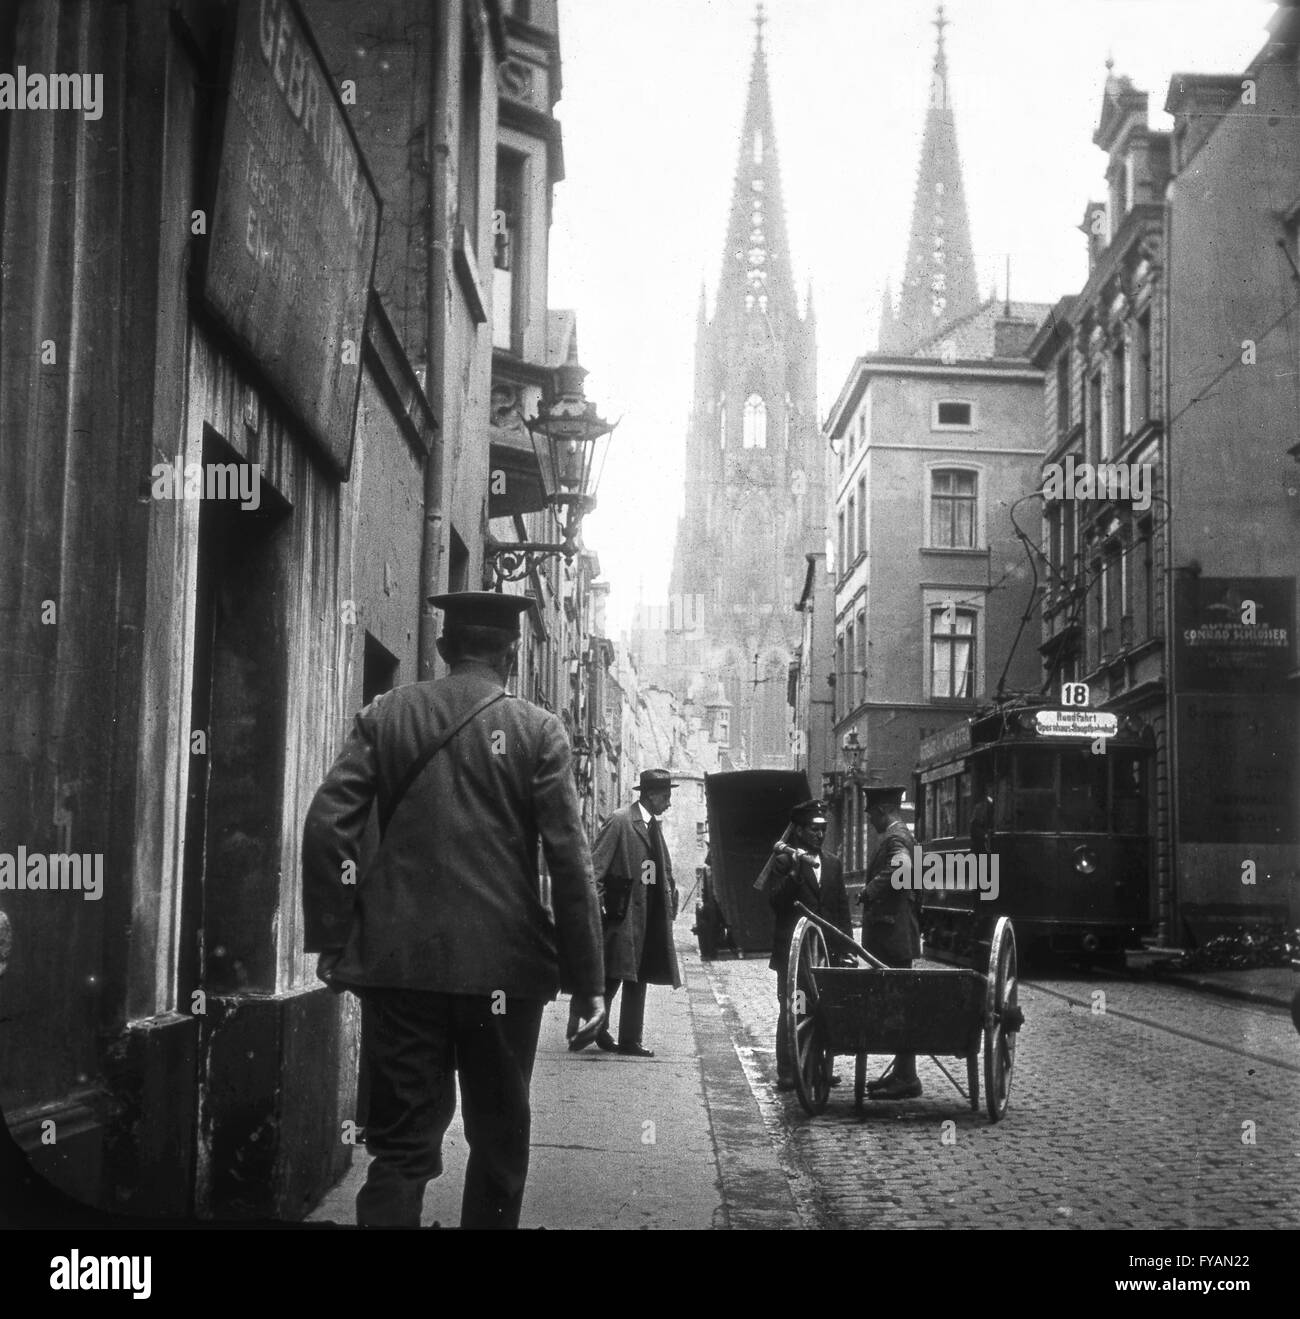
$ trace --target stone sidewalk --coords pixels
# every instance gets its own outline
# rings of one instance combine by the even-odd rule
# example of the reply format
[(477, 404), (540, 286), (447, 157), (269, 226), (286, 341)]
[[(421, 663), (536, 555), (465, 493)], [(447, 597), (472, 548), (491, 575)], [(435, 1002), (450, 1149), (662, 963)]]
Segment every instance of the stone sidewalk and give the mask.
[[(713, 995), (684, 921), (679, 918), (679, 955), (688, 984), (680, 991), (651, 986), (647, 996), (645, 1042), (657, 1055), (649, 1060), (601, 1053), (593, 1046), (579, 1054), (569, 1054), (564, 1036), (568, 999), (547, 1005), (533, 1077), (532, 1157), (520, 1227), (598, 1229), (700, 1229), (759, 1226), (798, 1227), (802, 1222), (719, 1004)], [(444, 1140), (444, 1173), (426, 1191), (422, 1224), (457, 1225), (467, 1150), (459, 1110)], [(307, 1220), (354, 1223), (354, 1200), (369, 1161), (364, 1149), (358, 1147), (351, 1169)]]

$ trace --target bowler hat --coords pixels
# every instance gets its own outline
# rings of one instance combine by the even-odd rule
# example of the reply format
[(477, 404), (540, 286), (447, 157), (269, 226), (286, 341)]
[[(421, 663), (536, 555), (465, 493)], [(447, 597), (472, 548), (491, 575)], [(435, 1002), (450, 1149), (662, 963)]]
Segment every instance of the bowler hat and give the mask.
[(662, 769), (642, 770), (638, 785), (638, 792), (642, 794), (669, 789), (678, 785), (671, 777), (668, 771)]
[(798, 826), (806, 826), (815, 823), (826, 823), (825, 805), (817, 798), (798, 804), (791, 809), (790, 822)]
[(531, 606), (532, 601), (526, 597), (494, 592), (464, 591), (429, 596), (429, 602), (444, 611), (444, 630), (460, 627), (490, 627), (516, 636), (520, 635), (520, 615)]

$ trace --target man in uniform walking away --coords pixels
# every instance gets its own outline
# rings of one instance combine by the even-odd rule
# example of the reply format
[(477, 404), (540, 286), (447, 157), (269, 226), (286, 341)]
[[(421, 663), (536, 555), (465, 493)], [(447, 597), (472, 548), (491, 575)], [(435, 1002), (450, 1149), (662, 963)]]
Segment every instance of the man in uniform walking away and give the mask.
[[(902, 819), (900, 807), (906, 789), (899, 785), (865, 786), (863, 790), (867, 817), (879, 841), (868, 863), (868, 878), (863, 894), (863, 947), (890, 967), (907, 969), (921, 952), (918, 912), (919, 897), (912, 889), (912, 856), (917, 841)], [(867, 1083), (868, 1098), (882, 1100), (919, 1098), (923, 1089), (916, 1072), (915, 1054), (899, 1053), (883, 1078)]]
[(667, 770), (655, 769), (642, 772), (638, 786), (639, 800), (612, 814), (601, 829), (592, 847), (593, 863), (605, 925), (604, 948), (606, 1011), (612, 1013), (613, 999), (622, 984), (622, 995), (617, 1042), (607, 1028), (595, 1037), (599, 1049), (635, 1057), (654, 1057), (642, 1041), (646, 985), (651, 984), (682, 986), (672, 934), (678, 899), (660, 818), (670, 804), (673, 783)]
[[(367, 1147), (374, 1157), (356, 1203), (361, 1226), (418, 1226), (426, 1182), (442, 1172), (441, 1143), (455, 1110), (458, 1073), (468, 1151), (461, 1227), (517, 1228), (528, 1168), (531, 1076), (544, 1003), (569, 991), (582, 1018), (597, 1014), (603, 983), (598, 904), (565, 730), (557, 717), (504, 690), (514, 667), (524, 598), (466, 591), (430, 598), (445, 614), (438, 650), (451, 669), (445, 678), (406, 685), (382, 695), (357, 715), (351, 736), (310, 805), (303, 841), (305, 949), (319, 953), (317, 975), (334, 989), (353, 988), (362, 1000), (364, 1060), (370, 1084)], [(382, 838), (377, 857), (364, 874), (356, 873), (361, 837), (376, 797)], [(553, 917), (542, 901), (537, 862), (539, 836), (549, 865)]]
[[(794, 1090), (797, 1064), (793, 1043), (789, 1038), (783, 1002), (791, 938), (800, 915), (794, 908), (799, 902), (852, 939), (851, 913), (839, 856), (822, 850), (827, 824), (823, 803), (813, 799), (792, 808), (787, 840), (776, 844), (767, 877), (768, 896), (776, 917), (769, 967), (777, 973), (778, 1012), (776, 1038), (777, 1090)], [(828, 939), (828, 953), (834, 963), (842, 959), (842, 952)], [(830, 1084), (837, 1084), (839, 1078), (832, 1076)]]

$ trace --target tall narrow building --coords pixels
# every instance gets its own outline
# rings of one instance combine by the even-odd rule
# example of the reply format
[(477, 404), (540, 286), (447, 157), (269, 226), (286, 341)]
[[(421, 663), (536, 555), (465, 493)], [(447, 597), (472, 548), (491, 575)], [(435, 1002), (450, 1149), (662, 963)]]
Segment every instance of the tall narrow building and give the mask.
[(899, 304), (896, 312), (886, 291), (878, 339), (880, 353), (907, 353), (976, 310), (980, 306), (956, 132), (956, 127), (943, 32), (948, 23), (940, 3), (934, 22), (938, 32), (912, 213), (908, 251)]
[(759, 4), (747, 99), (722, 264), (712, 319), (703, 292), (697, 318), (695, 393), (687, 446), (685, 510), (675, 544), (668, 651), (670, 684), (706, 705), (723, 693), (731, 705), (726, 739), (733, 764), (780, 768), (791, 763), (786, 681), (800, 626), (793, 608), (804, 578), (806, 552), (824, 546), (824, 475), (818, 429), (814, 316), (810, 289), (801, 315), (793, 281)]

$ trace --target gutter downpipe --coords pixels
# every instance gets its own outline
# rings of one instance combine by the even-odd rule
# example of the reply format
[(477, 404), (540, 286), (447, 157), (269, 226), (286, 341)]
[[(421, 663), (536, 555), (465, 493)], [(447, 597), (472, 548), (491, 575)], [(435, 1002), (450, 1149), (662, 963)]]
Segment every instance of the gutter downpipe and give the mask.
[(1164, 664), (1166, 719), (1166, 754), (1169, 793), (1167, 871), (1168, 888), (1165, 902), (1157, 902), (1157, 947), (1176, 946), (1179, 815), (1178, 791), (1180, 782), (1177, 738), (1174, 659), (1176, 647), (1176, 622), (1174, 614), (1174, 539), (1172, 485), (1172, 433), (1173, 401), (1172, 368), (1174, 358), (1172, 350), (1174, 301), (1172, 246), (1174, 239), (1173, 213), (1177, 174), (1172, 172), (1165, 191), (1164, 225), (1164, 377), (1162, 390), (1164, 409), (1161, 450), (1162, 484), (1166, 503), (1164, 595)]
[(430, 238), (426, 277), (426, 314), (428, 355), (426, 395), (438, 420), (425, 467), (423, 536), (421, 545), (420, 594), (417, 655), (417, 678), (422, 681), (435, 676), (437, 628), (428, 598), (442, 587), (444, 456), (445, 452), (446, 306), (449, 255), (447, 210), (449, 158), (449, 110), (451, 43), (460, 30), (460, 3), (451, 2), (437, 6), (429, 114), (430, 132)]

